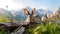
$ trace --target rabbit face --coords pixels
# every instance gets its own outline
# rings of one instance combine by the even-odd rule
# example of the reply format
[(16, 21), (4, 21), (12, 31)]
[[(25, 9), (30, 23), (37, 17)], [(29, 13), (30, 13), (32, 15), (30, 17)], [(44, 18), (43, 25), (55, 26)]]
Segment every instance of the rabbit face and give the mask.
[(34, 8), (30, 14), (29, 11), (26, 9), (24, 9), (24, 13), (28, 16), (27, 21), (30, 22), (34, 22), (34, 18), (36, 15), (35, 14), (35, 10)]

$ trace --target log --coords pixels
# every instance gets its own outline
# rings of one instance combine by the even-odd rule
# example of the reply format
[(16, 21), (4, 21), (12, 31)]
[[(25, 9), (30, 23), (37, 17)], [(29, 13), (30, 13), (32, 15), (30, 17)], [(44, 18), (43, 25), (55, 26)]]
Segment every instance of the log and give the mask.
[(21, 34), (25, 31), (25, 27), (21, 26), (19, 27), (14, 31), (10, 34)]
[(28, 22), (11, 22), (13, 23), (9, 22), (0, 22), (0, 26), (2, 24), (6, 26), (16, 26), (27, 25), (30, 23)]

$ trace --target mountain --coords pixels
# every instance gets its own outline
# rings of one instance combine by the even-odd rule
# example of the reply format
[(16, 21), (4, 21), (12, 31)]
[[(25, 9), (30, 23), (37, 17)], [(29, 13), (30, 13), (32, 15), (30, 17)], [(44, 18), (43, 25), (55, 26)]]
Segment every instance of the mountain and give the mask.
[(1, 8), (0, 9), (0, 14), (6, 14), (6, 12), (4, 11), (7, 11)]
[[(24, 8), (23, 9), (19, 9), (19, 10), (10, 10), (10, 11), (8, 11), (8, 14), (11, 20), (15, 19), (15, 20), (17, 20), (17, 21), (23, 21), (26, 20), (27, 17), (27, 15), (24, 13)], [(38, 9), (38, 10), (36, 10), (36, 14), (37, 14), (42, 17), (47, 13), (51, 14), (52, 12), (51, 10)], [(4, 18), (6, 16), (7, 13), (6, 13), (6, 10), (3, 9), (2, 8), (0, 8), (0, 14), (3, 14), (4, 15)], [(26, 9), (28, 9), (28, 10), (31, 14), (32, 8), (31, 7), (26, 7)], [(13, 15), (13, 14), (15, 14)], [(14, 16), (15, 15), (15, 16)]]
[(37, 11), (36, 9), (36, 13), (40, 16), (42, 17), (46, 14), (50, 14), (54, 13), (50, 10), (38, 9)]
[[(24, 8), (22, 9), (16, 11), (18, 12), (15, 12), (15, 16), (16, 14), (15, 19), (18, 20), (22, 20), (20, 19), (25, 20), (26, 20), (27, 16), (24, 12)], [(39, 9), (35, 11), (37, 12), (36, 13), (40, 16), (42, 17), (47, 13), (51, 14), (53, 12), (50, 10)], [(25, 8), (28, 9), (28, 10), (31, 14), (32, 8), (28, 7), (27, 7)]]
[(12, 21), (13, 17), (13, 16), (11, 12), (9, 11), (7, 11), (6, 13), (6, 10), (1, 8), (0, 9), (0, 14), (1, 14), (5, 17), (7, 18), (6, 15), (7, 17), (7, 12), (8, 12), (9, 19), (10, 18)]

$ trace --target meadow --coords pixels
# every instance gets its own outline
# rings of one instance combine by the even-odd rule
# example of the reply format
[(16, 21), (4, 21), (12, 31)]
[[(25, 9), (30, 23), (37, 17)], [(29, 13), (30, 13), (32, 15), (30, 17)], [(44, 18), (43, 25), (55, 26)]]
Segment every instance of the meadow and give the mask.
[[(60, 34), (60, 23), (54, 22), (46, 22), (46, 24), (41, 23), (32, 28), (33, 27), (28, 26), (26, 29), (27, 33), (26, 31), (26, 34)], [(0, 22), (11, 22), (10, 18), (6, 17), (6, 19), (4, 16), (0, 15)], [(1, 30), (0, 29), (0, 34), (7, 34), (7, 30), (3, 30), (5, 29)], [(58, 18), (53, 19), (56, 20), (58, 20)], [(14, 21), (16, 20), (11, 20)]]
[[(42, 23), (37, 25), (38, 26), (32, 27), (34, 28), (29, 27), (26, 29), (27, 33), (30, 34), (60, 34), (60, 24), (55, 22), (47, 22), (44, 26)], [(0, 20), (0, 22), (7, 22), (6, 18), (1, 17)], [(7, 34), (7, 31), (5, 30), (0, 30), (0, 34)], [(8, 23), (10, 21), (9, 19)]]

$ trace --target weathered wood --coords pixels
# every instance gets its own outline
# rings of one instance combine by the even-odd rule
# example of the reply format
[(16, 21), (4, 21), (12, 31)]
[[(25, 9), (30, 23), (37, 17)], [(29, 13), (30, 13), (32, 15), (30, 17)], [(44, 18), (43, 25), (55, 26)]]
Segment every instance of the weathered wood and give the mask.
[(10, 23), (4, 22), (0, 22), (0, 26), (2, 24), (6, 26), (17, 26), (26, 25), (30, 24), (27, 22), (11, 22), (13, 23), (9, 22)]
[(25, 27), (21, 26), (19, 27), (13, 32), (10, 34), (21, 34), (25, 31)]

